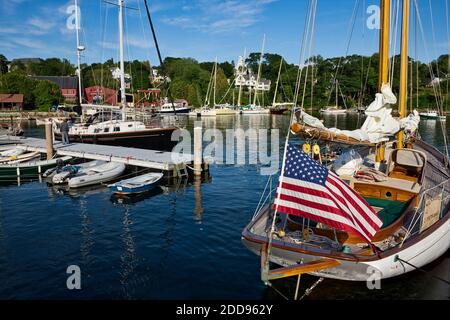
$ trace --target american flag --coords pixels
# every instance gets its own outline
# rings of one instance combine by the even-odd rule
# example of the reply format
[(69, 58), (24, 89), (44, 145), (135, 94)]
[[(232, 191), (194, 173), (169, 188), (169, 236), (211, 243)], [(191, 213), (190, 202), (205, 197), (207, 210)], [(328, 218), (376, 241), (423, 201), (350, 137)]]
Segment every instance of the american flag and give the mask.
[(374, 210), (363, 198), (335, 174), (319, 164), (295, 145), (289, 144), (287, 150), (284, 173), (280, 179), (274, 207), (277, 212), (302, 217), (325, 224), (333, 228), (355, 234), (370, 243), (376, 233), (381, 227), (383, 223)]

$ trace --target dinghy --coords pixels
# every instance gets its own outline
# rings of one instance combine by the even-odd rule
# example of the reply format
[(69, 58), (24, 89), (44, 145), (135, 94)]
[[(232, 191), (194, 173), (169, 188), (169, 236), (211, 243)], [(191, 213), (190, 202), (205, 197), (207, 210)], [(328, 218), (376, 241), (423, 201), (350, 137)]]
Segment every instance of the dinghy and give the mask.
[(34, 160), (39, 158), (40, 160), (41, 155), (40, 153), (36, 151), (37, 152), (32, 152), (23, 154), (21, 155), (9, 157), (8, 159), (0, 160), (0, 163), (13, 164), (11, 165), (15, 164), (27, 162)]
[(121, 195), (139, 194), (150, 190), (159, 185), (160, 180), (162, 179), (163, 175), (162, 173), (150, 173), (118, 182), (114, 184), (110, 185), (109, 186), (114, 194)]
[(48, 160), (41, 160), (35, 158), (31, 160), (26, 162), (14, 163), (0, 163), (0, 179), (14, 179), (18, 177), (26, 178), (30, 178), (38, 176), (43, 172), (48, 169), (56, 166), (59, 162), (66, 163), (73, 158), (69, 156), (58, 158)]
[(21, 155), (26, 152), (24, 151), (26, 150), (19, 148), (14, 148), (12, 149), (11, 149), (0, 152), (0, 161), (2, 161), (4, 157), (5, 158), (13, 157)]
[(68, 179), (77, 175), (82, 175), (88, 170), (94, 167), (102, 165), (107, 162), (97, 160), (95, 161), (87, 162), (82, 164), (74, 165), (69, 165), (59, 169), (57, 169), (57, 172), (47, 172), (43, 174), (50, 178), (53, 184), (62, 184), (67, 183)]
[(113, 180), (119, 177), (124, 172), (126, 168), (125, 164), (117, 163), (110, 162), (84, 170), (83, 169), (83, 174), (70, 178), (68, 182), (69, 188), (79, 188), (99, 184)]

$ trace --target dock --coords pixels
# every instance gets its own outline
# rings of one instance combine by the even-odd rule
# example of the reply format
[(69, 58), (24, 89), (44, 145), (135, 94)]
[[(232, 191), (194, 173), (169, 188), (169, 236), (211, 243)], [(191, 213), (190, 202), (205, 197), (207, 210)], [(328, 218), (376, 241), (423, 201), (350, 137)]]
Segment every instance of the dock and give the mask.
[[(190, 154), (183, 154), (171, 152), (165, 152), (150, 150), (103, 145), (98, 145), (78, 143), (73, 143), (68, 145), (64, 145), (60, 142), (55, 142), (53, 145), (55, 155), (62, 156), (68, 156), (81, 159), (98, 160), (120, 163), (133, 166), (164, 171), (170, 176), (174, 177), (186, 174), (186, 167), (192, 164), (194, 160), (194, 156)], [(15, 142), (17, 147), (25, 149), (26, 151), (47, 153), (46, 140), (37, 138), (27, 138), (9, 137), (9, 142)]]

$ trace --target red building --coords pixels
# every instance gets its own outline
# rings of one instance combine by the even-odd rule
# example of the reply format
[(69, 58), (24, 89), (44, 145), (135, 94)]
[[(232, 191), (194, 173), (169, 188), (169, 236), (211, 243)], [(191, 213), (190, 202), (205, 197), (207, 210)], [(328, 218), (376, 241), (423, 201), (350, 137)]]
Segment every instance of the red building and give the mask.
[(19, 111), (23, 110), (23, 103), (24, 95), (22, 94), (0, 94), (0, 110), (15, 110)]
[(38, 80), (44, 80), (52, 82), (58, 85), (65, 100), (65, 101), (74, 103), (78, 101), (78, 78), (70, 76), (34, 76), (33, 79)]
[(84, 99), (90, 104), (100, 104), (117, 105), (117, 94), (118, 94), (117, 90), (115, 90), (99, 86), (92, 86), (94, 87), (89, 87), (84, 89)]

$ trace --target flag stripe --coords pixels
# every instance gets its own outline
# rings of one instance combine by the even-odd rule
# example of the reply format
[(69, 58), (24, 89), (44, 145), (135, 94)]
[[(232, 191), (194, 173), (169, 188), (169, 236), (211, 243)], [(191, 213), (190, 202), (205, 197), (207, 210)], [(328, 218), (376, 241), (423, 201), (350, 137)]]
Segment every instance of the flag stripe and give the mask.
[(332, 172), (318, 163), (296, 146), (289, 144), (285, 158), (284, 169), (277, 190), (277, 197), (274, 204), (275, 209), (282, 213), (303, 217), (323, 223), (333, 228), (355, 234), (369, 242), (380, 228), (383, 223), (371, 206), (354, 190)]
[[(330, 190), (321, 186), (316, 185), (316, 190), (314, 189), (304, 187), (297, 185), (298, 182), (293, 179), (286, 178), (289, 183), (283, 181), (283, 188), (289, 190), (289, 193), (284, 192), (280, 192), (280, 189), (278, 189), (278, 193), (286, 194), (290, 195), (294, 195), (294, 191), (301, 194), (301, 198), (297, 197), (299, 199), (303, 198), (308, 200), (320, 202), (326, 202), (330, 207), (335, 208), (340, 208), (340, 214), (344, 216), (354, 223), (355, 223), (350, 210), (345, 204), (345, 200), (340, 197), (337, 199), (338, 196), (336, 195)], [(361, 225), (361, 223), (358, 223), (358, 230), (362, 233), (369, 233), (366, 228)], [(318, 195), (314, 197), (310, 195)], [(375, 230), (371, 229), (372, 233)], [(323, 189), (325, 191), (320, 191)], [(341, 211), (344, 210), (344, 212)]]
[[(370, 221), (372, 220), (376, 222), (376, 225), (381, 226), (383, 223), (379, 217), (378, 216), (375, 210), (369, 205), (361, 201), (361, 197), (356, 191), (346, 184), (341, 185), (346, 189), (346, 190), (352, 197), (360, 207), (366, 209), (364, 212), (367, 216), (369, 222)], [(336, 181), (339, 181), (339, 179), (334, 173), (330, 172), (330, 177)]]
[(355, 223), (359, 223), (360, 225), (364, 226), (364, 229), (369, 230), (367, 229), (371, 230), (369, 234), (373, 234), (375, 230), (374, 229), (370, 224), (361, 217), (359, 213), (348, 200), (346, 196), (339, 190), (339, 188), (334, 185), (330, 183), (327, 183), (327, 186), (330, 190), (331, 194), (337, 198), (341, 203), (342, 205), (342, 209), (348, 213), (352, 218)]
[(281, 202), (278, 207), (280, 211), (285, 213), (289, 215), (299, 216), (314, 221), (333, 227), (336, 229), (342, 230), (351, 233), (355, 234), (361, 238), (367, 240), (367, 237), (358, 230), (354, 228), (351, 224), (349, 225), (338, 221), (333, 219), (328, 219), (321, 215), (316, 215), (312, 213), (292, 208), (289, 203), (286, 203), (286, 206)]
[[(331, 179), (327, 181), (331, 185), (338, 189), (340, 193), (344, 198), (349, 208), (358, 220), (365, 225), (369, 226), (372, 228), (376, 228), (382, 225), (382, 222), (379, 226), (377, 222), (373, 220), (366, 214), (365, 210), (370, 211), (374, 209), (370, 208), (364, 209), (366, 206), (363, 208), (356, 203), (352, 195), (349, 195), (343, 188), (341, 184), (338, 184), (335, 180)], [(379, 218), (376, 219), (379, 220)]]

